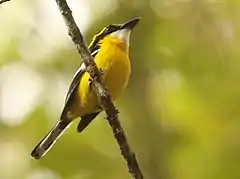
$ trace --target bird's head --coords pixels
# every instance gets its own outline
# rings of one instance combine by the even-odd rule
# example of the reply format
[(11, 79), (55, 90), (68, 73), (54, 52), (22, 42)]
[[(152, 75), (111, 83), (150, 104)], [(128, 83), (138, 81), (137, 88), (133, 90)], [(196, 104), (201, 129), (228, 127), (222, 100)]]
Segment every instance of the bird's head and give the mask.
[(105, 27), (96, 35), (94, 37), (89, 47), (90, 50), (93, 51), (95, 50), (93, 49), (97, 47), (100, 41), (107, 37), (113, 37), (123, 42), (128, 46), (129, 46), (130, 36), (131, 32), (135, 26), (136, 26), (140, 19), (141, 18), (135, 18), (133, 19), (132, 19), (123, 24), (111, 24), (106, 27)]

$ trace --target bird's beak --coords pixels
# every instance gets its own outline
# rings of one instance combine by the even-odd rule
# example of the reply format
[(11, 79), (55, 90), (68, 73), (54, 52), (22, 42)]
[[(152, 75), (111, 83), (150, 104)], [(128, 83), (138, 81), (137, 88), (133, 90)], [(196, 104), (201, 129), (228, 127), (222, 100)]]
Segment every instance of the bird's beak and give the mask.
[(131, 20), (123, 24), (120, 28), (121, 29), (128, 29), (132, 30), (138, 23), (141, 18), (142, 17), (138, 17), (138, 18), (131, 19)]

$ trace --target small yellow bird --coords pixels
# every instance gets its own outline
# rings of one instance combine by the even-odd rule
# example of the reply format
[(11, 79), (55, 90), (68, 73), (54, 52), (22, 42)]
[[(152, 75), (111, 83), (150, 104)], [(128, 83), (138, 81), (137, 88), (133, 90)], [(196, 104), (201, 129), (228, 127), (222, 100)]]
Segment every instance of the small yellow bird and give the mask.
[[(113, 100), (115, 100), (127, 85), (129, 79), (131, 68), (129, 57), (129, 50), (130, 36), (132, 29), (136, 26), (140, 19), (141, 18), (135, 18), (121, 25), (110, 25), (102, 29), (98, 34), (94, 36), (92, 41), (89, 46), (89, 49), (97, 66), (101, 72), (104, 81), (107, 86)], [(60, 119), (49, 132), (32, 151), (31, 156), (38, 160), (45, 155), (64, 131), (76, 118), (80, 117), (81, 119), (76, 130), (81, 133), (88, 125), (102, 110), (98, 102), (97, 96), (92, 87), (90, 75), (86, 71), (85, 63), (81, 63), (81, 64), (77, 71), (71, 84), (65, 100), (65, 105), (61, 115)]]

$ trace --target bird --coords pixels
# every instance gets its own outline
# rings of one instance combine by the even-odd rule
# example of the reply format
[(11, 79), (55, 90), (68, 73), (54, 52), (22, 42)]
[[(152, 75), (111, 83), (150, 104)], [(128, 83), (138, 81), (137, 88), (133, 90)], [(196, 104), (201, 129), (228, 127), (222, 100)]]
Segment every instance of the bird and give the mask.
[[(138, 23), (141, 17), (134, 18), (122, 24), (111, 24), (105, 27), (94, 36), (88, 48), (99, 70), (103, 80), (108, 89), (113, 101), (115, 101), (125, 88), (128, 83), (131, 71), (131, 65), (129, 55), (130, 36), (133, 29)], [(89, 73), (86, 70), (86, 65), (82, 62), (76, 72), (71, 83), (65, 99), (65, 103), (60, 118), (52, 128), (40, 142), (36, 146), (31, 153), (31, 156), (36, 159), (42, 158), (51, 148), (57, 140), (70, 125), (76, 119), (80, 118), (77, 128), (77, 132), (82, 132), (98, 115), (103, 110), (98, 101), (96, 93), (93, 88), (92, 80)]]

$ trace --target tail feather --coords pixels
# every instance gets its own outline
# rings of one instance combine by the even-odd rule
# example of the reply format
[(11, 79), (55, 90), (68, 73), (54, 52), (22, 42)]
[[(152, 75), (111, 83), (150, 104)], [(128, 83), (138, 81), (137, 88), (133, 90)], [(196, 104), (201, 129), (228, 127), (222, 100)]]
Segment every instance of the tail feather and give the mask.
[(42, 157), (49, 151), (56, 141), (70, 124), (71, 124), (71, 121), (58, 121), (50, 131), (39, 143), (33, 150), (31, 154), (32, 157), (36, 159), (40, 159)]

